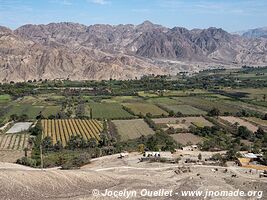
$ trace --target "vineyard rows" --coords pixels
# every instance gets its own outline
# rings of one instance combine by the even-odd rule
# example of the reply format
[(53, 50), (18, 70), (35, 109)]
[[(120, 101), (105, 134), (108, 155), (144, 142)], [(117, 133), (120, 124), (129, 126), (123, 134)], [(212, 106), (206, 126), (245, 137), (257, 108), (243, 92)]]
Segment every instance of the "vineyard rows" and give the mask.
[(28, 140), (29, 136), (26, 134), (0, 134), (0, 150), (23, 150), (28, 144)]
[(71, 119), (59, 119), (55, 120), (42, 120), (41, 122), (42, 124), (44, 137), (51, 137), (54, 145), (57, 141), (61, 141), (62, 145), (65, 146), (71, 137), (71, 136), (80, 135), (85, 139), (88, 140), (91, 138), (95, 138), (96, 140), (100, 140), (100, 132), (101, 132), (103, 128), (101, 123), (95, 120), (91, 120)]

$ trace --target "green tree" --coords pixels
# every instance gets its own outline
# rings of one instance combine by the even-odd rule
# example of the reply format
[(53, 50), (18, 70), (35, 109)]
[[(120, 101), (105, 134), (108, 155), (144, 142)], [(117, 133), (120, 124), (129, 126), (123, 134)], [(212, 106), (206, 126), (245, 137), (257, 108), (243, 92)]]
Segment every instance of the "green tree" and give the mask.
[(24, 114), (18, 117), (20, 118), (18, 120), (23, 122), (28, 120), (29, 118), (27, 114)]
[(211, 109), (208, 113), (209, 116), (219, 116), (220, 114), (220, 110), (218, 108), (215, 108)]
[(41, 135), (43, 130), (42, 127), (41, 123), (42, 122), (38, 121), (35, 126), (35, 127), (32, 128), (28, 131), (32, 134), (30, 135), (38, 136), (36, 135)]
[(237, 136), (242, 138), (243, 139), (251, 139), (252, 135), (252, 132), (251, 131), (246, 128), (248, 127), (243, 126), (239, 126), (238, 129)]
[(17, 114), (12, 114), (11, 116), (10, 114), (10, 119), (14, 121), (17, 121), (19, 118)]
[(91, 148), (96, 148), (97, 146), (97, 140), (94, 138), (90, 138), (88, 141), (88, 147)]
[(52, 138), (48, 136), (46, 137), (42, 140), (42, 148), (44, 152), (52, 151), (54, 147), (53, 148)]
[(255, 131), (255, 136), (260, 139), (262, 139), (263, 138), (265, 133), (263, 129), (262, 129), (260, 126), (256, 132)]

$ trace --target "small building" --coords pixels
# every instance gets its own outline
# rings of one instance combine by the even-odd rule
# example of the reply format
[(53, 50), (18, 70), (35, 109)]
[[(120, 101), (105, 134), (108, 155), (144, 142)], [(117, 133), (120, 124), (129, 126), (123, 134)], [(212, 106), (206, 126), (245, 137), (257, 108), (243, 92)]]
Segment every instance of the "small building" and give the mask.
[(155, 152), (151, 151), (147, 151), (142, 155), (146, 158), (154, 157), (157, 158), (172, 158), (173, 156), (171, 152), (165, 151)]
[(242, 156), (242, 158), (238, 158), (237, 163), (239, 166), (246, 167), (255, 165), (255, 166), (259, 165), (259, 161), (260, 161), (263, 155), (261, 154), (247, 153), (243, 153)]
[(192, 145), (188, 146), (182, 147), (182, 150), (185, 151), (194, 151), (198, 150), (198, 146), (196, 145)]
[(237, 160), (237, 164), (242, 167), (249, 165), (250, 161), (251, 163), (251, 158), (238, 158)]
[(120, 154), (118, 158), (122, 158), (130, 156), (129, 155), (129, 153), (127, 152), (124, 152), (120, 153)]

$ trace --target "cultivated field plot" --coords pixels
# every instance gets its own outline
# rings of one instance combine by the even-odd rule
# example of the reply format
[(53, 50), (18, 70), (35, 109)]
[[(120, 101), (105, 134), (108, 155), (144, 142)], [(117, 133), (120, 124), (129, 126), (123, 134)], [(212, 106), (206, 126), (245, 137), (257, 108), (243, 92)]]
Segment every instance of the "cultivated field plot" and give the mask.
[(191, 133), (177, 133), (179, 134), (174, 134), (170, 135), (176, 142), (181, 144), (184, 145), (188, 145), (189, 143), (192, 144), (197, 144), (202, 142), (203, 140), (202, 138), (198, 136)]
[(253, 132), (256, 132), (258, 129), (258, 127), (240, 118), (231, 116), (220, 116), (219, 118), (233, 125), (236, 123), (238, 123), (238, 126), (243, 126), (247, 127), (247, 129)]
[(217, 108), (223, 113), (225, 112), (234, 113), (238, 112), (242, 110), (243, 109), (236, 105), (232, 105), (230, 102), (226, 103), (225, 102), (223, 99), (217, 99), (213, 100), (200, 97), (175, 97), (175, 99), (183, 103), (183, 104), (190, 105), (194, 107), (208, 112), (209, 111), (213, 108)]
[(159, 95), (153, 91), (140, 91), (139, 93), (138, 91), (138, 96), (143, 97), (156, 97)]
[(247, 118), (243, 118), (248, 121), (256, 124), (260, 126), (267, 127), (267, 120), (263, 120), (259, 118), (253, 117), (249, 117)]
[(0, 150), (23, 150), (28, 144), (29, 134), (25, 134), (27, 133), (23, 134), (0, 134)]
[(5, 133), (9, 133), (7, 134), (12, 133), (10, 134), (19, 133), (25, 131), (27, 131), (30, 127), (32, 124), (31, 122), (18, 122), (20, 123), (16, 123)]
[(196, 89), (192, 90), (171, 90), (163, 92), (163, 96), (186, 96), (194, 94), (203, 94), (208, 93), (207, 91), (199, 89)]
[(171, 110), (175, 112), (175, 113), (179, 112), (185, 115), (205, 115), (207, 112), (204, 111), (189, 105), (161, 105), (165, 108), (169, 110)]
[(242, 98), (249, 99), (260, 100), (258, 101), (263, 100), (264, 95), (266, 95), (267, 93), (267, 88), (248, 88), (232, 89), (227, 88), (223, 90), (231, 95), (236, 96), (238, 96)]
[(42, 115), (47, 118), (48, 117), (51, 115), (55, 115), (60, 112), (61, 108), (61, 106), (47, 106), (47, 108), (46, 106), (42, 112)]
[(153, 119), (154, 122), (159, 125), (163, 128), (167, 128), (172, 127), (176, 129), (187, 129), (192, 125), (199, 127), (209, 126), (209, 127), (213, 126), (213, 124), (205, 119), (206, 118), (200, 117), (183, 117), (181, 118), (163, 118)]
[(121, 139), (124, 141), (131, 139), (139, 138), (139, 137), (143, 135), (145, 136), (149, 135), (154, 134), (154, 131), (145, 123), (143, 119), (136, 119), (134, 120), (114, 120), (112, 121), (116, 127), (118, 131), (119, 135), (121, 135)]
[(141, 103), (125, 103), (127, 104), (122, 104), (125, 106), (130, 109), (137, 115), (139, 115), (141, 113), (142, 115), (146, 115), (147, 113), (151, 113), (153, 116), (168, 115), (168, 113), (157, 106), (153, 104)]
[(151, 98), (146, 101), (150, 103), (160, 104), (167, 105), (171, 105), (180, 104), (181, 102), (177, 100), (170, 97), (161, 97), (157, 98)]
[[(92, 108), (92, 112), (93, 116), (91, 116), (95, 119), (117, 119), (130, 118), (134, 117), (131, 114), (124, 110), (120, 104), (114, 103), (92, 103), (89, 106)], [(87, 113), (88, 116), (90, 116), (90, 113)]]
[(95, 120), (91, 120), (71, 119), (64, 119), (60, 120), (43, 120), (41, 121), (43, 129), (43, 133), (44, 137), (48, 137), (47, 136), (51, 137), (53, 144), (54, 144), (58, 141), (60, 141), (64, 147), (67, 143), (72, 135), (74, 136), (77, 135), (81, 135), (84, 139), (88, 140), (91, 138), (95, 138), (96, 140), (100, 140), (100, 136), (99, 136), (103, 128), (101, 123)]
[(26, 153), (22, 150), (0, 150), (0, 162), (11, 163), (15, 163), (18, 159), (22, 158), (25, 154)]
[(35, 119), (43, 109), (45, 107), (41, 106), (34, 106), (30, 104), (15, 104), (11, 106), (9, 110), (8, 115), (9, 116), (13, 114), (21, 115), (26, 114), (27, 114), (30, 119)]
[(126, 103), (139, 102), (143, 101), (143, 99), (139, 97), (135, 96), (115, 96), (113, 97), (109, 98), (111, 99), (104, 99), (100, 102), (111, 103)]
[(6, 94), (7, 95), (0, 95), (0, 104), (6, 103), (10, 101), (11, 100), (11, 96)]

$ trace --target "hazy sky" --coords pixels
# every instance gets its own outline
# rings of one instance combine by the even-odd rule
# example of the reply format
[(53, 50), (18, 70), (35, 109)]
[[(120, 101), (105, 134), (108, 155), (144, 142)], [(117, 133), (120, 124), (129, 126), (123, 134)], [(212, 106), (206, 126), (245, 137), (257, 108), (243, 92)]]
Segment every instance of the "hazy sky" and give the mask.
[(13, 29), (25, 24), (46, 24), (52, 22), (76, 22), (88, 25), (97, 23), (106, 24), (125, 24), (130, 23), (135, 24), (139, 24), (147, 20), (170, 27), (178, 26), (185, 27), (190, 29), (195, 28), (220, 27), (230, 32), (252, 28), (267, 26), (267, 0), (0, 0), (0, 25), (9, 27)]

